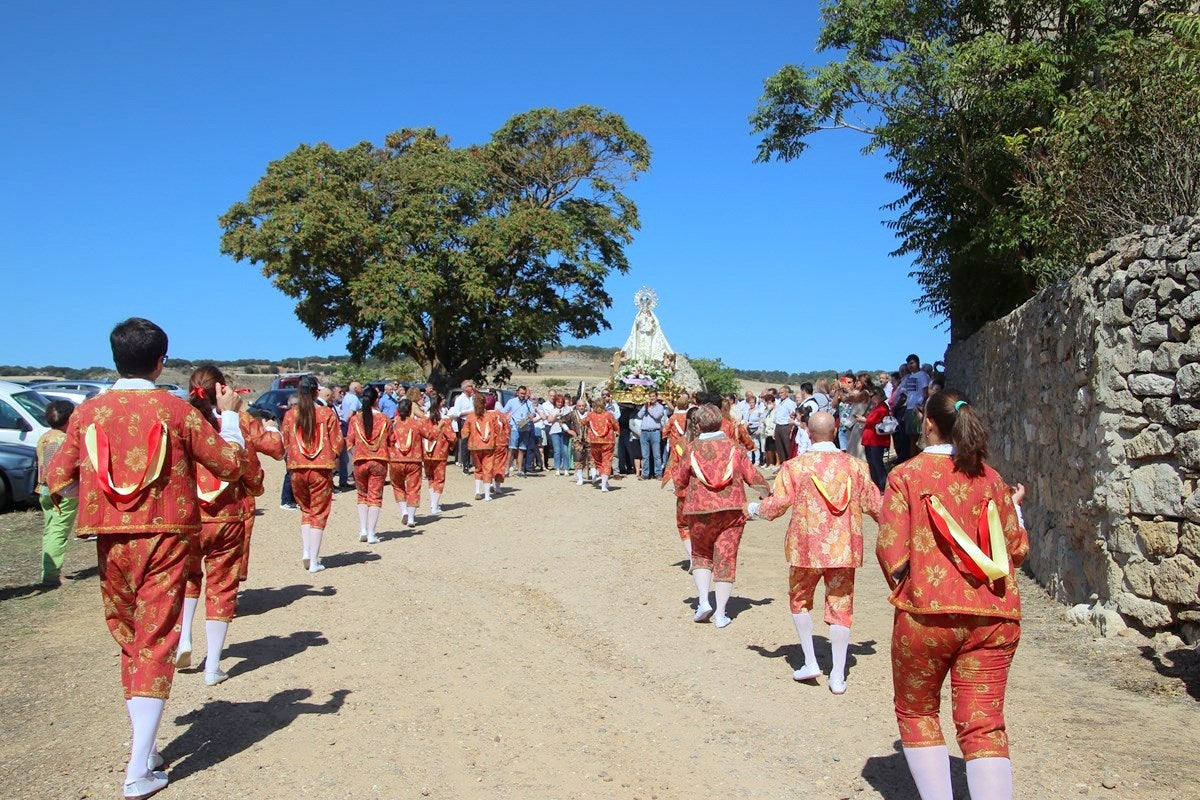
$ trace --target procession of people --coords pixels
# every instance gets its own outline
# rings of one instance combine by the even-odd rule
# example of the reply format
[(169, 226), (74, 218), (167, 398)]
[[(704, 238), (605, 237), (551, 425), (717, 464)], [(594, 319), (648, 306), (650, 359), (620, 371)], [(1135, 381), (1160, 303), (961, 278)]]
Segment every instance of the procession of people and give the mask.
[[(701, 392), (661, 399), (652, 392), (636, 414), (643, 457), (638, 476), (673, 483), (676, 525), (698, 596), (692, 621), (727, 628), (742, 532), (750, 520), (791, 515), (784, 539), (790, 609), (804, 659), (792, 678), (808, 684), (824, 677), (834, 695), (846, 694), (856, 571), (864, 565), (863, 515), (879, 522), (876, 551), (896, 608), (892, 648), (895, 710), (903, 752), (922, 800), (951, 800), (949, 758), (939, 722), (940, 687), (948, 675), (953, 683), (952, 711), (973, 800), (1010, 798), (1013, 786), (1002, 704), (1009, 667), (1020, 637), (1020, 604), (1014, 572), (1029, 548), (1020, 510), (1024, 487), (1007, 485), (987, 464), (988, 436), (982, 417), (961, 394), (920, 379), (882, 390), (861, 374), (847, 375), (837, 387), (803, 384), (797, 401), (787, 387), (740, 399)], [(325, 530), (346, 524), (332, 517), (335, 477), (344, 456), (352, 468), (359, 542), (377, 544), (386, 482), (390, 481), (401, 524), (415, 527), (425, 481), (430, 521), (440, 515), (446, 465), (458, 439), (463, 470), (474, 474), (475, 499), (488, 502), (503, 491), (506, 477), (533, 469), (536, 439), (523, 433), (539, 421), (552, 430), (555, 474), (608, 491), (621, 426), (610, 393), (535, 404), (523, 387), (503, 410), (467, 381), (458, 400), (447, 408), (435, 391), (386, 401), (375, 388), (351, 387), (357, 404), (343, 421), (311, 375), (300, 380), (295, 404), (277, 425), (240, 410), (241, 398), (215, 366), (193, 371), (187, 403), (154, 386), (167, 358), (167, 335), (149, 320), (134, 318), (116, 325), (110, 338), (119, 380), (108, 393), (56, 413), (56, 433), (41, 451), (47, 531), (44, 575), (61, 568), (61, 530), (76, 513), (76, 536), (96, 538), (105, 619), (122, 652), (121, 673), (132, 734), (123, 790), (125, 798), (146, 798), (168, 786), (155, 738), (176, 670), (192, 664), (192, 622), (203, 596), (205, 611), (204, 683), (214, 687), (228, 679), (219, 662), (247, 572), (255, 499), (264, 492), (261, 456), (285, 460), (288, 482), (301, 511), (301, 566), (319, 573)], [(887, 432), (880, 406), (904, 418), (910, 440), (924, 449), (893, 461), (881, 487), (879, 458), (866, 457)], [(821, 584), (833, 661), (827, 674), (817, 662), (813, 642), (814, 591)]]

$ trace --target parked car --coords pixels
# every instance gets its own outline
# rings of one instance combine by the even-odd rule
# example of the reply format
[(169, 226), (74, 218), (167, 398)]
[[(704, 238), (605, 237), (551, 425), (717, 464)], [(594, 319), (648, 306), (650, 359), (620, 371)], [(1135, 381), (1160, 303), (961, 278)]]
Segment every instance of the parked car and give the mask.
[(34, 388), (39, 394), (52, 399), (64, 399), (69, 400), (77, 405), (87, 399), (105, 392), (112, 386), (112, 382), (106, 381), (85, 381), (65, 380), (63, 381), (53, 381), (36, 384)]
[(37, 464), (35, 448), (29, 445), (6, 443), (0, 443), (0, 511), (6, 511), (15, 505), (24, 505), (36, 501)]
[(289, 373), (277, 375), (273, 378), (270, 389), (275, 390), (290, 388), (295, 389), (302, 378), (312, 374), (313, 373)]
[(49, 430), (45, 414), (49, 401), (37, 391), (11, 382), (0, 381), (0, 441), (35, 446), (40, 437)]
[(277, 421), (281, 421), (288, 408), (289, 398), (297, 393), (297, 388), (288, 388), (269, 390), (263, 393), (248, 406), (247, 411), (260, 417), (268, 415)]
[(166, 390), (171, 394), (185, 401), (189, 401), (190, 399), (188, 389), (175, 384), (161, 383), (156, 385), (157, 388)]

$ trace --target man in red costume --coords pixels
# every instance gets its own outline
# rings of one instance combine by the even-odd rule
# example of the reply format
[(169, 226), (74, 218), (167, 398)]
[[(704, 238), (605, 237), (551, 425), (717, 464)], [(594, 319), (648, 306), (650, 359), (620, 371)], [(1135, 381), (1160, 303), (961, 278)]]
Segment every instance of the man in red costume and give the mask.
[(114, 327), (110, 339), (115, 365), (121, 377), (108, 392), (83, 402), (72, 416), (65, 441), (49, 464), (49, 489), (57, 495), (74, 480), (79, 480), (78, 535), (97, 535), (98, 566), (107, 625), (121, 649), (122, 680), (132, 727), (131, 752), (125, 775), (124, 797), (145, 798), (164, 788), (168, 781), (154, 743), (175, 670), (189, 537), (199, 535), (200, 520), (194, 463), (201, 464), (220, 480), (237, 481), (247, 464), (237, 413), (241, 396), (226, 386), (218, 387), (216, 401), (221, 417), (220, 434), (190, 404), (154, 386), (167, 357), (168, 338), (163, 330), (148, 320), (133, 317)]

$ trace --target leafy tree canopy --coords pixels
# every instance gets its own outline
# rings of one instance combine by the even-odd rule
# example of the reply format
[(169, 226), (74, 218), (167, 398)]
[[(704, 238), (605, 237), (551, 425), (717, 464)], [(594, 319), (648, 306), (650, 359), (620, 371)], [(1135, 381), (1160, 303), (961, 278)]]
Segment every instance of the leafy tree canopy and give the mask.
[(689, 362), (699, 377), (705, 389), (710, 392), (716, 392), (721, 394), (736, 393), (740, 391), (741, 385), (735, 370), (722, 362), (720, 358), (713, 359), (703, 358), (689, 359)]
[(556, 345), (564, 333), (581, 339), (609, 327), (603, 315), (612, 302), (603, 285), (610, 272), (629, 269), (624, 249), (639, 226), (636, 206), (621, 190), (649, 167), (648, 143), (617, 115), (584, 105), (568, 110), (538, 109), (513, 117), (484, 145), (459, 148), (432, 129), (405, 129), (388, 135), (382, 148), (365, 142), (340, 151), (326, 144), (303, 145), (271, 164), (243, 202), (235, 203), (220, 219), (222, 253), (257, 264), (282, 292), (297, 299), (297, 317), (319, 338), (348, 327), (350, 354), (358, 361), (369, 355), (388, 360), (404, 355), (416, 361), (433, 383), (443, 388), (494, 369), (493, 380), (508, 380), (510, 363), (532, 371), (545, 348)]
[[(1120, 225), (1135, 219), (1152, 222), (1197, 208), (1187, 207), (1188, 189), (1177, 192), (1170, 203), (1151, 203), (1162, 169), (1106, 169), (1124, 153), (1137, 152), (1168, 128), (1189, 163), (1172, 163), (1176, 174), (1196, 175), (1194, 135), (1186, 141), (1187, 119), (1194, 119), (1200, 74), (1195, 67), (1195, 21), (1189, 0), (1004, 0), (825, 0), (818, 50), (838, 52), (838, 59), (818, 68), (788, 65), (769, 78), (751, 125), (761, 137), (758, 161), (797, 159), (818, 130), (857, 130), (869, 136), (865, 151), (883, 151), (894, 163), (888, 175), (903, 191), (888, 208), (899, 213), (891, 224), (901, 242), (894, 254), (912, 256), (921, 293), (917, 306), (949, 320), (953, 339), (963, 337), (1079, 267), (1082, 254), (1102, 243), (1111, 230), (1097, 222), (1120, 206)], [(1089, 170), (1104, 172), (1103, 211), (1080, 209), (1076, 194), (1090, 187)], [(1183, 96), (1182, 109), (1160, 103), (1163, 96)], [(1131, 185), (1149, 178), (1152, 185), (1131, 193)]]

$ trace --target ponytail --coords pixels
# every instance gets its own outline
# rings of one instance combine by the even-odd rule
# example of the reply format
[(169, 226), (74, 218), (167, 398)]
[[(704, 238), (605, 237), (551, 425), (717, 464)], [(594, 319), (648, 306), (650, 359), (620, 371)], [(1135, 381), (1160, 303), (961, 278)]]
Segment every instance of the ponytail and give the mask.
[(311, 376), (305, 376), (299, 382), (297, 394), (298, 399), (297, 410), (297, 430), (305, 441), (312, 442), (314, 438), (316, 424), (315, 417), (315, 399), (318, 387), (316, 379)]
[(953, 444), (955, 451), (953, 459), (955, 470), (969, 477), (980, 477), (983, 473), (984, 463), (988, 457), (989, 435), (982, 419), (961, 393), (955, 390), (944, 390), (932, 395), (926, 402), (926, 414), (936, 427), (940, 438)]
[(197, 409), (208, 423), (219, 430), (219, 425), (215, 408), (216, 390), (216, 384), (226, 382), (222, 372), (213, 365), (205, 365), (194, 369), (189, 381), (189, 401), (192, 406)]
[(441, 405), (443, 401), (442, 395), (438, 394), (432, 400), (428, 413), (429, 420), (436, 424), (441, 422)]
[(378, 399), (379, 393), (378, 389), (373, 386), (369, 386), (363, 391), (362, 404), (362, 422), (364, 434), (368, 440), (372, 437), (373, 425), (373, 409), (374, 405)]
[(407, 420), (412, 413), (412, 401), (406, 397), (399, 400), (397, 404), (397, 417), (403, 421)]

